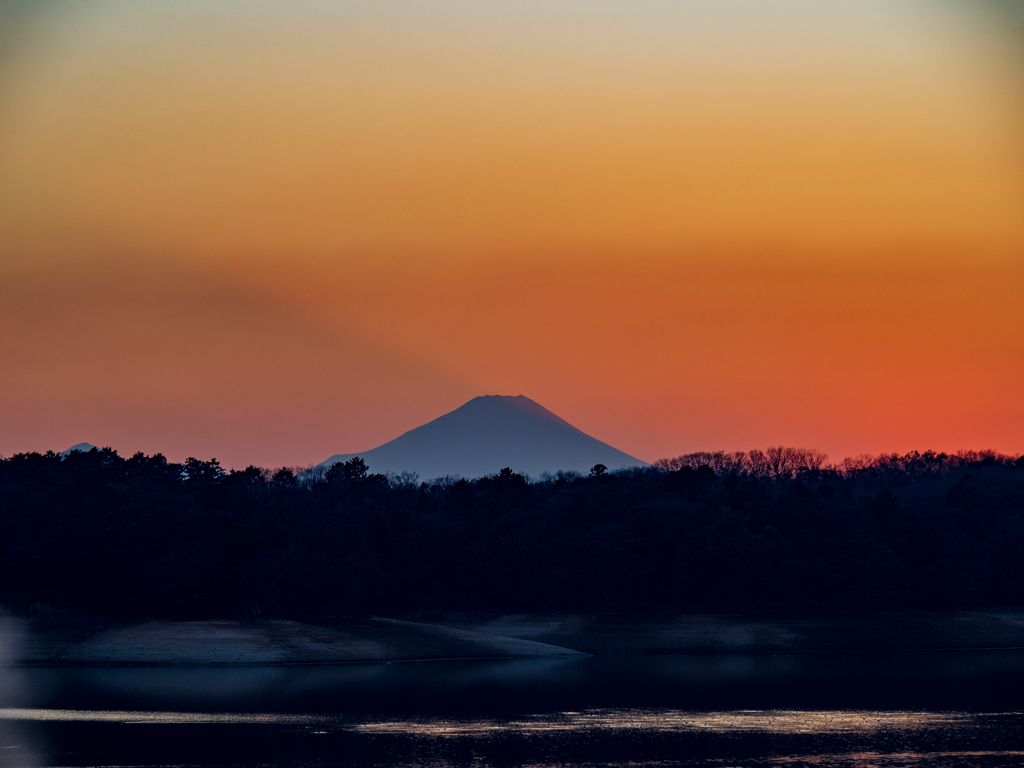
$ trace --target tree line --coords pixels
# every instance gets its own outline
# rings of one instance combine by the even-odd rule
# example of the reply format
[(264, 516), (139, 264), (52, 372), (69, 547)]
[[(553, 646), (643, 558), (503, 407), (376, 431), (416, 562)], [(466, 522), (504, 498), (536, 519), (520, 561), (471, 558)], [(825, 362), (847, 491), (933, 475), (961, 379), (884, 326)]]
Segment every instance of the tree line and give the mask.
[(421, 482), (413, 475), (374, 475), (360, 458), (314, 470), (223, 469), (216, 460), (173, 463), (161, 455), (122, 457), (109, 448), (61, 455), (26, 453), (0, 460), (0, 604), (9, 612), (130, 617), (238, 617), (248, 612), (308, 619), (421, 612), (634, 611), (660, 610), (799, 611), (1024, 605), (1024, 459), (986, 452), (888, 454), (829, 465), (821, 452), (780, 446), (746, 453), (695, 453), (656, 462), (654, 467), (614, 472), (598, 466), (588, 474), (560, 473), (531, 480), (509, 468), (475, 480), (451, 477)]

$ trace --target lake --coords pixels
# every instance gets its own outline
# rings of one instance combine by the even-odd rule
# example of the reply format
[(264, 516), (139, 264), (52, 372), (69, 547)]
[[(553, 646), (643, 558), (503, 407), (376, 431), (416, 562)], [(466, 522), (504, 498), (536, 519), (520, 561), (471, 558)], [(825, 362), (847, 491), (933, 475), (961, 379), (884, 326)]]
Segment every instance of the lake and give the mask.
[(283, 667), (12, 668), (0, 671), (0, 766), (249, 765), (500, 766), (610, 765), (823, 766), (1024, 766), (1024, 650), (761, 655), (610, 656)]

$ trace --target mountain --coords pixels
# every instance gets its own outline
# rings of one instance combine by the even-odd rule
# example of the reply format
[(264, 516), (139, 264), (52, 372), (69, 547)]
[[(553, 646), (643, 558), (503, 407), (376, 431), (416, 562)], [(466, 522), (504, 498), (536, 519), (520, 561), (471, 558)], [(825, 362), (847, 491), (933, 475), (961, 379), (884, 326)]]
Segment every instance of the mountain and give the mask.
[(587, 473), (595, 464), (605, 464), (610, 470), (647, 464), (584, 433), (525, 396), (503, 396), (493, 395), (474, 398), (459, 408), (374, 449), (356, 454), (334, 455), (320, 466), (326, 466), (358, 456), (365, 460), (371, 472), (417, 472), (423, 479), (451, 475), (473, 478), (495, 473), (506, 466), (515, 471), (535, 476), (547, 471), (572, 470)]
[(78, 451), (86, 453), (98, 446), (83, 442), (75, 445), (59, 453), (58, 455), (63, 457), (68, 455), (73, 451)]

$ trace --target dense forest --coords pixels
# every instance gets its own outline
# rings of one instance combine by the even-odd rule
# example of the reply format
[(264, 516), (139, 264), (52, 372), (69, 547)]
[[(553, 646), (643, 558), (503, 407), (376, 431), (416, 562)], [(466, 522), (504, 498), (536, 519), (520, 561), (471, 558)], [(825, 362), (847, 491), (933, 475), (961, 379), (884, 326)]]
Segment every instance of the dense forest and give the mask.
[(566, 473), (531, 480), (509, 469), (472, 481), (450, 477), (420, 484), (415, 477), (371, 474), (360, 458), (319, 471), (224, 471), (215, 460), (169, 463), (162, 455), (122, 457), (112, 450), (18, 455), (0, 460), (0, 605), (9, 613), (122, 617), (278, 616), (310, 619), (449, 611), (660, 610), (800, 611), (1024, 605), (1024, 459), (990, 453), (884, 455), (826, 465), (823, 453), (778, 447), (763, 452), (690, 454), (641, 470), (609, 472), (599, 465), (588, 476)]

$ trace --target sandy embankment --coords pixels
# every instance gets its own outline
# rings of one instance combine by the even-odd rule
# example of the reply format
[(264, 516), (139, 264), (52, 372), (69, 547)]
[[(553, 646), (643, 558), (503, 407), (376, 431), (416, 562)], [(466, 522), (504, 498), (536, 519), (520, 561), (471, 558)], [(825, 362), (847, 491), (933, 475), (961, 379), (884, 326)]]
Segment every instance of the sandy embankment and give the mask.
[(0, 638), (0, 663), (84, 665), (259, 665), (560, 656), (625, 653), (640, 654), (735, 652), (755, 653), (996, 648), (1024, 648), (1024, 610), (938, 613), (884, 613), (808, 618), (772, 618), (718, 615), (502, 616), (471, 620), (436, 619), (428, 623), (379, 618), (327, 627), (282, 620), (251, 623), (236, 621), (155, 621), (132, 625), (41, 624), (7, 619)]
[(21, 629), (16, 645), (8, 651), (8, 659), (20, 664), (113, 665), (266, 665), (471, 658), (529, 657), (580, 655), (576, 651), (526, 639), (503, 637), (493, 632), (484, 634), (461, 629), (386, 619), (374, 619), (341, 627), (321, 627), (283, 619), (253, 623), (234, 621), (154, 621), (134, 625), (91, 629), (70, 625), (59, 627)]
[(502, 616), (483, 621), (464, 621), (447, 624), (479, 633), (526, 639), (567, 647), (593, 654), (626, 653), (650, 653), (751, 652), (756, 653), (941, 649), (1024, 648), (1024, 609), (966, 612), (885, 612), (797, 618), (771, 618), (729, 615), (596, 616), (578, 615), (548, 616)]

